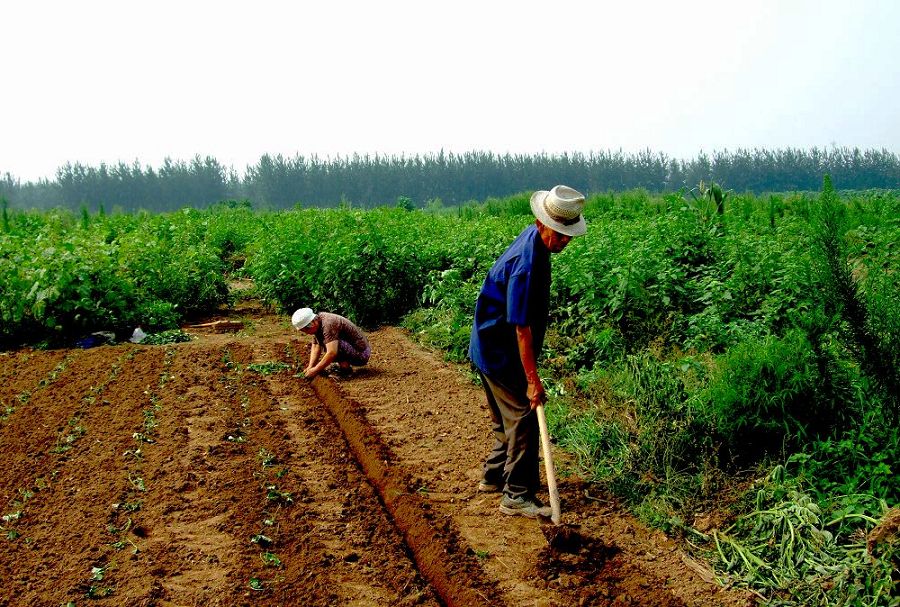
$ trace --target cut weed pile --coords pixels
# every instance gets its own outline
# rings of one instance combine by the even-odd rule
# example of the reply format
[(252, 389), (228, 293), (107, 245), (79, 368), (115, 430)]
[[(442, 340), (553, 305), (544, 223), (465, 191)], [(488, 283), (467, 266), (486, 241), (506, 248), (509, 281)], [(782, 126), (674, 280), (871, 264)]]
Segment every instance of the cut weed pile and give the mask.
[(900, 604), (898, 589), (900, 558), (899, 510), (868, 496), (846, 496), (844, 507), (826, 515), (811, 497), (796, 487), (786, 488), (779, 483), (781, 470), (776, 470), (758, 491), (756, 509), (744, 515), (733, 525), (723, 530), (713, 530), (706, 539), (716, 547), (713, 559), (723, 583), (744, 585), (769, 598), (768, 604), (801, 607), (817, 605), (891, 606)]

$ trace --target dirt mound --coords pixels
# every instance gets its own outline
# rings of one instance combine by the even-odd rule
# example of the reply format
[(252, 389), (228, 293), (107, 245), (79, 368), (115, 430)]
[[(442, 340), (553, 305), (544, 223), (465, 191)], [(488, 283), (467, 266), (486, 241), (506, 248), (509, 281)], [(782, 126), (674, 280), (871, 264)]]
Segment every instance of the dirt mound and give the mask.
[(291, 331), (288, 319), (247, 307), (209, 319), (243, 323), (236, 333), (199, 332), (192, 342), (161, 346), (123, 345), (46, 352), (25, 350), (0, 354), (0, 575), (5, 580), (0, 606), (82, 604), (85, 600), (112, 605), (437, 605), (441, 604), (530, 605), (745, 605), (748, 598), (714, 587), (684, 563), (674, 542), (643, 528), (613, 504), (588, 497), (575, 478), (561, 478), (564, 522), (577, 524), (582, 543), (565, 551), (552, 549), (535, 521), (500, 515), (496, 496), (475, 492), (481, 458), (491, 443), (482, 394), (462, 372), (412, 344), (402, 331), (388, 327), (370, 334), (374, 352), (370, 365), (348, 378), (322, 378), (310, 383), (294, 375), (309, 347)]

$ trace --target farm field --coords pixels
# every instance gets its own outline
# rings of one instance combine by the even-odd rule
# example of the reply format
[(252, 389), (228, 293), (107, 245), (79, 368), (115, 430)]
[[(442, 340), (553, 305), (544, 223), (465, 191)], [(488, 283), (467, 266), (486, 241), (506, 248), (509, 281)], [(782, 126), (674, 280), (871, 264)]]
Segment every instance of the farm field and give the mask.
[(559, 451), (563, 523), (576, 525), (582, 544), (567, 551), (551, 550), (538, 522), (498, 514), (495, 497), (475, 492), (481, 459), (490, 442), (482, 394), (461, 369), (412, 343), (403, 330), (386, 326), (370, 333), (374, 352), (370, 365), (350, 379), (325, 377), (310, 382), (293, 376), (309, 350), (283, 315), (274, 315), (251, 300), (211, 318), (241, 321), (245, 329), (228, 335), (191, 329), (191, 342), (156, 346), (123, 344), (86, 349), (14, 350), (0, 353), (0, 398), (9, 405), (0, 420), (0, 492), (5, 536), (0, 543), (0, 605), (441, 605), (750, 605), (749, 594), (721, 588), (660, 531), (649, 531), (615, 503), (565, 471), (573, 469)]
[[(617, 599), (635, 604), (695, 604), (711, 590), (684, 581), (703, 578), (746, 591), (772, 607), (897, 607), (900, 372), (900, 247), (900, 199), (896, 191), (836, 192), (827, 176), (821, 192), (752, 196), (711, 186), (661, 195), (640, 191), (591, 195), (584, 209), (590, 229), (554, 260), (550, 323), (539, 370), (548, 387), (547, 419), (563, 481), (564, 523), (580, 524), (585, 550), (552, 555), (538, 524), (497, 518), (496, 500), (472, 491), (489, 437), (480, 389), (475, 388), (465, 359), (475, 298), (487, 269), (532, 218), (528, 193), (449, 209), (442, 206), (258, 210), (245, 200), (165, 214), (3, 210), (0, 225), (0, 452), (7, 477), (0, 486), (0, 567), (10, 587), (1, 600), (71, 603), (282, 604), (285, 594), (324, 604), (435, 601), (445, 604), (604, 604)], [(307, 353), (286, 318), (301, 305), (340, 313), (373, 333), (378, 362), (348, 382), (333, 378), (308, 383), (295, 376)], [(245, 324), (233, 335), (193, 327), (216, 318)], [(151, 337), (139, 347), (127, 342), (138, 325)], [(351, 538), (379, 556), (341, 549)], [(375, 514), (382, 522), (348, 522), (358, 513)], [(644, 530), (644, 525), (677, 538), (678, 546)], [(320, 455), (339, 467), (323, 473)], [(86, 538), (77, 552), (71, 530)], [(119, 345), (80, 349), (109, 339)], [(196, 335), (183, 344), (180, 326)], [(407, 572), (387, 575), (384, 563)]]

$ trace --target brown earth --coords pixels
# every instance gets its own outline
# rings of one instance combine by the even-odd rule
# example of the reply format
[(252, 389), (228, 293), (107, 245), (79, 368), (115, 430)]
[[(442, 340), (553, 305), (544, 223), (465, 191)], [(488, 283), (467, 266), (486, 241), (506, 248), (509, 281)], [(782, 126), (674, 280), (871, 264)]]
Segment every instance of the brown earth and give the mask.
[[(539, 522), (498, 513), (498, 495), (476, 492), (481, 461), (490, 446), (491, 434), (482, 392), (463, 370), (414, 344), (402, 330), (388, 327), (369, 333), (374, 352), (369, 365), (348, 378), (322, 377), (311, 382), (295, 376), (308, 357), (308, 343), (290, 328), (289, 320), (249, 303), (205, 321), (236, 320), (244, 326), (236, 333), (217, 333), (211, 327), (191, 329), (193, 342), (160, 346), (125, 344), (84, 349), (0, 352), (0, 600), (0, 606), (98, 604), (131, 606), (242, 605), (540, 605), (741, 606), (754, 604), (749, 595), (717, 586), (706, 569), (686, 556), (675, 541), (644, 527), (616, 504), (570, 474), (560, 479), (563, 521), (581, 542), (565, 551), (551, 548)], [(565, 455), (558, 453), (557, 469), (567, 469)]]

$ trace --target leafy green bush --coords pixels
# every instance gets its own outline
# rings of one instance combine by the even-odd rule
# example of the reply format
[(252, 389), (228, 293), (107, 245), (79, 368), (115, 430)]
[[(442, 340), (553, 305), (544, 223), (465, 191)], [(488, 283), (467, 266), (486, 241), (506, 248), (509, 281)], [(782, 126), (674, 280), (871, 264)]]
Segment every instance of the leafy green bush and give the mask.
[(785, 448), (799, 446), (819, 437), (826, 436), (846, 422), (848, 413), (836, 403), (823, 397), (823, 380), (815, 351), (804, 333), (793, 329), (782, 338), (767, 336), (742, 342), (717, 359), (709, 381), (700, 398), (707, 403), (718, 431), (726, 440), (732, 460), (756, 462), (764, 454), (777, 455)]
[(6, 344), (46, 340), (61, 341), (96, 330), (110, 330), (126, 335), (138, 324), (150, 329), (174, 327), (183, 315), (212, 309), (224, 301), (227, 293), (221, 262), (213, 251), (196, 238), (201, 229), (187, 216), (158, 217), (142, 216), (82, 217), (79, 222), (70, 213), (47, 214), (38, 221), (17, 221), (16, 234), (4, 234), (0, 240), (0, 315), (3, 319), (0, 338)]
[(802, 478), (819, 500), (824, 502), (836, 495), (866, 494), (893, 504), (900, 503), (900, 477), (896, 470), (896, 465), (900, 460), (900, 429), (885, 424), (877, 406), (864, 409), (859, 425), (850, 424), (832, 437), (812, 442), (801, 451), (790, 456), (787, 461), (788, 469), (799, 478)]
[(148, 217), (142, 224), (141, 228), (119, 236), (120, 261), (126, 269), (126, 277), (143, 296), (168, 302), (182, 315), (194, 315), (214, 309), (227, 301), (228, 289), (225, 280), (225, 267), (218, 253), (203, 240), (203, 229), (190, 214)]

